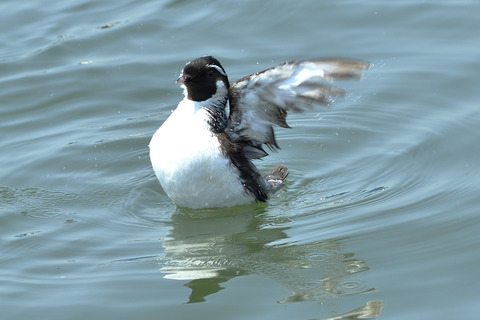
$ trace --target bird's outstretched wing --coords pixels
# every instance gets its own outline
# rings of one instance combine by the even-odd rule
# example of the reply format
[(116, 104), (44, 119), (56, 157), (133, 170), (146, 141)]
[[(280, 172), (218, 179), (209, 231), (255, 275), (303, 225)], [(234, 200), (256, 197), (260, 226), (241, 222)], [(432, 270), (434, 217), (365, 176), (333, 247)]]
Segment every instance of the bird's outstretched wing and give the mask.
[(261, 148), (264, 143), (272, 150), (279, 148), (274, 136), (273, 125), (288, 128), (286, 117), (288, 111), (301, 112), (314, 104), (330, 105), (333, 97), (345, 95), (343, 90), (328, 85), (331, 81), (346, 79), (357, 79), (361, 76), (359, 72), (368, 68), (369, 64), (358, 60), (330, 59), (319, 59), (317, 60), (293, 61), (284, 63), (272, 68), (245, 77), (234, 83), (229, 89), (230, 103), (230, 120), (227, 131), (232, 140), (244, 145), (244, 152), (248, 158), (260, 158), (268, 154)]

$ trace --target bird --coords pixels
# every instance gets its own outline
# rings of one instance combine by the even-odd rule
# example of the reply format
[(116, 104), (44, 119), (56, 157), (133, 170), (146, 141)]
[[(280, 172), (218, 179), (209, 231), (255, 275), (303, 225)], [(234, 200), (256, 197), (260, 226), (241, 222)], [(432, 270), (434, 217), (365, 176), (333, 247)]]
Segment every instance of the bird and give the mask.
[(288, 61), (268, 69), (245, 76), (231, 85), (225, 69), (217, 59), (211, 56), (204, 56), (190, 61), (183, 68), (176, 82), (183, 88), (184, 97), (176, 108), (152, 136), (149, 146), (152, 168), (163, 190), (177, 206), (194, 209), (221, 208), (267, 202), (270, 195), (283, 187), (289, 169), (283, 165), (276, 166), (263, 176), (252, 161), (267, 156), (264, 145), (271, 151), (278, 151), (279, 147), (275, 137), (274, 127), (290, 128), (286, 121), (288, 112), (302, 112), (316, 105), (331, 105), (334, 97), (346, 95), (344, 91), (328, 84), (336, 80), (359, 79), (362, 71), (368, 69), (369, 63), (354, 59), (331, 58)]

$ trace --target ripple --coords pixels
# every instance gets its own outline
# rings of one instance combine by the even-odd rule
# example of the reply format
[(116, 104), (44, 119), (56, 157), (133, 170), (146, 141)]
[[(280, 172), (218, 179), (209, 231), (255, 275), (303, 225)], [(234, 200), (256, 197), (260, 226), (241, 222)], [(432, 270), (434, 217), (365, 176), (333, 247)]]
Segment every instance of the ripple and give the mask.
[(61, 192), (48, 190), (40, 187), (18, 188), (6, 187), (0, 187), (0, 202), (3, 203), (6, 208), (19, 214), (35, 218), (46, 219), (61, 216), (67, 216), (75, 213), (75, 211), (73, 203), (81, 198), (79, 194)]
[(310, 261), (313, 261), (317, 263), (321, 263), (329, 261), (331, 261), (331, 260), (335, 254), (334, 252), (328, 251), (321, 251), (319, 252), (315, 252), (305, 255), (305, 258)]
[(344, 280), (339, 283), (337, 288), (342, 291), (348, 293), (359, 291), (365, 287), (365, 283), (364, 281), (356, 280)]
[(28, 232), (14, 235), (15, 238), (22, 238), (34, 235), (39, 233), (42, 231), (34, 231), (32, 232)]

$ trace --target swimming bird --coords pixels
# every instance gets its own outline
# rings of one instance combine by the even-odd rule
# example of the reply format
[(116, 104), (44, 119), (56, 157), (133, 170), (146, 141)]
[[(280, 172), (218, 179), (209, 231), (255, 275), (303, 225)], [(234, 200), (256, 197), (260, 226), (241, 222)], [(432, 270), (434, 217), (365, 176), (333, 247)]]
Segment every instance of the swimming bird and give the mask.
[(154, 134), (149, 144), (152, 167), (163, 189), (172, 201), (179, 206), (196, 209), (220, 207), (229, 207), (257, 202), (266, 202), (269, 195), (282, 187), (289, 170), (283, 165), (276, 166), (263, 177), (252, 161), (267, 156), (264, 145), (275, 152), (279, 147), (274, 134), (274, 126), (289, 128), (286, 119), (288, 112), (301, 112), (316, 104), (330, 105), (333, 97), (344, 95), (344, 91), (327, 84), (335, 80), (360, 78), (360, 71), (368, 68), (368, 63), (356, 60), (338, 59), (321, 59), (286, 62), (271, 68), (244, 77), (231, 85), (224, 68), (217, 59), (211, 56), (205, 56), (192, 60), (186, 64), (176, 82), (184, 88), (184, 97), (173, 112)]

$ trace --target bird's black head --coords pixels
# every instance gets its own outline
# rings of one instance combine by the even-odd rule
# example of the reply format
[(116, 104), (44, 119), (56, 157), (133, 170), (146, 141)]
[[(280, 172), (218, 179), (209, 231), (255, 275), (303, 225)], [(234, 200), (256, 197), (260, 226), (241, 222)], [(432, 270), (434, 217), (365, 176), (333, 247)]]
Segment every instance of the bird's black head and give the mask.
[(227, 89), (229, 88), (229, 82), (225, 71), (218, 60), (210, 56), (194, 59), (185, 65), (177, 82), (184, 85), (187, 89), (187, 96), (190, 100), (197, 101), (205, 101), (214, 95), (217, 90), (217, 82), (222, 81)]

